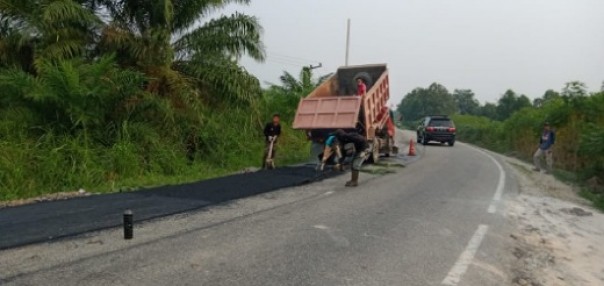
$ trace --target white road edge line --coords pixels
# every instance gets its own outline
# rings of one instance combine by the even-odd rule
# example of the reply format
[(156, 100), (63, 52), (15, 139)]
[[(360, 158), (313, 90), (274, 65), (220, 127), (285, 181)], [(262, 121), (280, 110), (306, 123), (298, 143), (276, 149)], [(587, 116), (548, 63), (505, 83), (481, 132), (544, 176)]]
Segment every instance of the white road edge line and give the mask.
[(460, 282), (461, 278), (465, 273), (472, 262), (476, 253), (482, 242), (488, 230), (489, 226), (481, 223), (469, 242), (465, 249), (447, 275), (441, 283), (443, 285), (456, 286)]
[(493, 199), (491, 203), (488, 208), (488, 213), (495, 213), (496, 211), (496, 203), (501, 199), (505, 185), (506, 174), (501, 164), (492, 156), (486, 152), (480, 149), (476, 148), (476, 150), (480, 152), (492, 160), (499, 170), (499, 179)]

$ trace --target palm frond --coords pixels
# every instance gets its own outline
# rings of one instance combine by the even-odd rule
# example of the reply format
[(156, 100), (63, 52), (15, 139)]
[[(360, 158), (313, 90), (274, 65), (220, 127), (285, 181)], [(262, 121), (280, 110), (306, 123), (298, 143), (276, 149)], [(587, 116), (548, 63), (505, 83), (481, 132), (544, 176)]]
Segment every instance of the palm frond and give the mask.
[(225, 7), (229, 4), (241, 4), (246, 5), (250, 3), (250, 0), (182, 0), (178, 1), (174, 1), (174, 10), (173, 33), (180, 34), (187, 31), (192, 26), (201, 18), (208, 15), (209, 13)]
[(53, 1), (41, 7), (42, 14), (41, 15), (41, 20), (48, 24), (57, 24), (67, 22), (73, 23), (98, 24), (101, 22), (92, 11), (73, 1), (69, 0), (64, 0), (62, 1)]
[(261, 93), (260, 85), (258, 79), (249, 73), (235, 62), (219, 57), (213, 57), (211, 58), (195, 58), (190, 61), (181, 61), (175, 63), (174, 68), (180, 71), (188, 76), (197, 83), (198, 87), (204, 90), (208, 90), (214, 97), (207, 99), (211, 101), (222, 101), (226, 100), (236, 103), (245, 103), (249, 104), (255, 102)]
[(299, 91), (303, 90), (301, 85), (295, 77), (288, 72), (284, 70), (283, 75), (280, 76), (280, 81), (282, 85), (286, 90), (293, 91)]
[(194, 53), (202, 55), (207, 54), (221, 54), (228, 57), (233, 56), (238, 58), (245, 54), (256, 60), (260, 61), (264, 60), (265, 54), (261, 39), (262, 28), (255, 17), (249, 16), (242, 14), (236, 13), (230, 16), (224, 16), (210, 21), (202, 26), (183, 36), (174, 43), (175, 49), (180, 55)]

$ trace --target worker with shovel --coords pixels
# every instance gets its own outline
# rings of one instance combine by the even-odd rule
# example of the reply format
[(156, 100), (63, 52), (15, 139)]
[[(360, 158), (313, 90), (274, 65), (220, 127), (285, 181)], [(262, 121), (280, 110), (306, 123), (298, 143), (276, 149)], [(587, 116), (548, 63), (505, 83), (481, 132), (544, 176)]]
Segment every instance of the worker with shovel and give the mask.
[(265, 143), (266, 145), (263, 160), (262, 168), (264, 169), (268, 168), (273, 170), (275, 167), (274, 161), (277, 138), (281, 135), (280, 114), (274, 114), (271, 122), (267, 123), (264, 129)]
[[(349, 143), (353, 143), (355, 150), (355, 152), (352, 163), (352, 167), (351, 180), (346, 183), (345, 186), (350, 187), (354, 187), (358, 186), (359, 172), (364, 161), (368, 158), (369, 153), (369, 145), (364, 137), (358, 133), (352, 132), (348, 133), (341, 129), (337, 129), (332, 135), (330, 135), (326, 141), (324, 156), (320, 166), (320, 170), (323, 170), (326, 160), (330, 156), (325, 156), (325, 154), (331, 154), (333, 148), (339, 148)], [(338, 151), (337, 155), (341, 157), (341, 155)]]

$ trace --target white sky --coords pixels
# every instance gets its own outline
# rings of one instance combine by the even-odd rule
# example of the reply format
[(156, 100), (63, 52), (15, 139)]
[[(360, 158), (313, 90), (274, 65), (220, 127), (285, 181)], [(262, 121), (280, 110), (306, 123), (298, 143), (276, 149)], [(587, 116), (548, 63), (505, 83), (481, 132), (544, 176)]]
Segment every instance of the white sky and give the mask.
[(398, 103), (407, 92), (416, 87), (425, 87), (435, 81), (444, 85), (451, 91), (456, 88), (471, 88), (481, 102), (496, 101), (503, 92), (509, 88), (533, 98), (541, 96), (549, 87), (558, 90), (568, 81), (577, 80), (585, 82), (591, 91), (599, 90), (604, 79), (604, 0), (296, 0), (253, 0), (249, 6), (233, 6), (221, 12), (229, 14), (235, 10), (258, 17), (264, 28), (264, 41), (268, 57), (267, 62), (259, 64), (244, 58), (242, 64), (262, 81), (277, 82), (283, 70), (298, 74), (302, 65), (322, 63), (324, 67), (315, 71), (319, 74), (331, 73), (344, 64), (346, 19), (351, 17), (352, 23), (350, 64), (388, 63), (391, 85), (391, 103)]

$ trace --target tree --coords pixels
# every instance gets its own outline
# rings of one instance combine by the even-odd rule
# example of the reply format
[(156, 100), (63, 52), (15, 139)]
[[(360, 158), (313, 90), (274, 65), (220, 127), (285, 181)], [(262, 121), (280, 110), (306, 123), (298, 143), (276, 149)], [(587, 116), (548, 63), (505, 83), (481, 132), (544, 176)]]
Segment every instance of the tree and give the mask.
[(238, 13), (213, 19), (205, 19), (210, 13), (231, 3), (249, 4), (250, 0), (117, 0), (2, 0), (0, 4), (0, 66), (19, 66), (24, 70), (33, 72), (37, 61), (71, 59), (79, 56), (91, 61), (105, 54), (115, 53), (117, 62), (123, 67), (133, 68), (147, 75), (148, 80), (144, 86), (147, 91), (166, 96), (173, 97), (182, 102), (185, 96), (204, 96), (206, 101), (227, 100), (250, 102), (260, 94), (259, 81), (238, 64), (238, 59), (245, 54), (258, 61), (265, 59), (261, 37), (262, 29), (256, 18)]
[(331, 73), (326, 75), (321, 76), (315, 80), (312, 70), (308, 67), (303, 67), (300, 72), (298, 79), (288, 72), (284, 71), (280, 78), (281, 85), (271, 84), (271, 87), (277, 88), (282, 90), (288, 94), (295, 94), (301, 96), (307, 95), (308, 94), (317, 87), (330, 77), (333, 75)]
[(207, 100), (217, 100), (221, 97), (207, 97), (208, 93), (232, 100), (248, 102), (260, 94), (259, 81), (238, 65), (237, 60), (244, 54), (260, 62), (265, 58), (261, 37), (262, 28), (255, 17), (237, 13), (205, 21), (199, 26), (200, 19), (207, 17), (210, 13), (231, 3), (249, 4), (250, 0), (215, 0), (211, 1), (193, 0), (151, 0), (147, 1), (131, 0), (99, 0), (101, 8), (108, 11), (111, 16), (111, 22), (102, 30), (100, 47), (104, 50), (116, 52), (122, 56), (117, 59), (124, 65), (133, 66), (149, 75), (152, 79), (147, 86), (147, 90), (164, 94), (190, 92), (191, 87), (196, 87), (199, 95), (206, 95)]
[(15, 68), (3, 70), (0, 74), (0, 86), (11, 107), (26, 107), (36, 111), (36, 116), (53, 128), (62, 129), (66, 132), (72, 132), (76, 129), (84, 129), (94, 127), (101, 129), (107, 128), (108, 124), (116, 125), (130, 115), (132, 109), (122, 109), (125, 101), (137, 101), (143, 94), (139, 87), (145, 80), (144, 76), (138, 72), (116, 68), (113, 57), (105, 56), (87, 64), (81, 60), (62, 60), (58, 62), (46, 59), (40, 62), (37, 67), (37, 76)]
[(523, 108), (528, 107), (532, 105), (530, 100), (524, 95), (519, 95), (521, 96), (516, 95), (514, 91), (510, 89), (506, 91), (498, 101), (497, 108), (497, 120), (504, 120), (508, 118), (515, 112)]
[(493, 120), (497, 120), (497, 105), (492, 103), (485, 103), (480, 109), (479, 115), (486, 117)]
[(546, 91), (543, 96), (543, 100), (544, 102), (553, 100), (561, 97), (560, 93), (557, 92), (551, 89), (550, 89)]
[(415, 121), (426, 115), (447, 115), (455, 113), (456, 109), (456, 105), (454, 99), (444, 86), (437, 83), (433, 83), (427, 88), (416, 88), (404, 97), (398, 107), (398, 110), (407, 121)]
[(566, 83), (564, 88), (562, 90), (561, 96), (566, 99), (570, 99), (575, 98), (584, 97), (588, 95), (586, 84), (582, 82), (578, 81), (572, 81)]
[(90, 50), (89, 44), (93, 42), (96, 36), (95, 32), (101, 27), (102, 22), (93, 12), (75, 1), (67, 0), (1, 0), (0, 5), (0, 66), (17, 66), (26, 71), (33, 73), (36, 65), (47, 59), (54, 60), (67, 59), (83, 55)]
[(458, 112), (463, 115), (469, 114), (470, 115), (474, 115), (478, 114), (478, 111), (480, 107), (479, 103), (474, 97), (475, 94), (469, 89), (455, 89), (452, 95), (457, 107)]
[(542, 107), (544, 100), (541, 98), (535, 98), (532, 103), (533, 107), (538, 108)]

